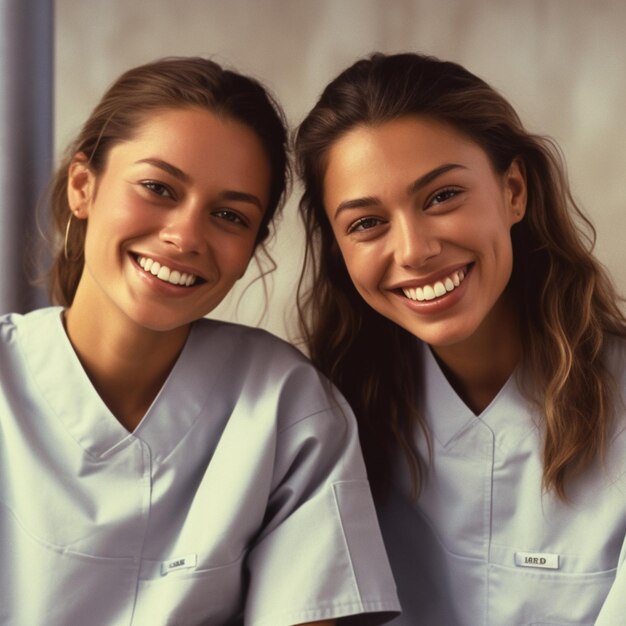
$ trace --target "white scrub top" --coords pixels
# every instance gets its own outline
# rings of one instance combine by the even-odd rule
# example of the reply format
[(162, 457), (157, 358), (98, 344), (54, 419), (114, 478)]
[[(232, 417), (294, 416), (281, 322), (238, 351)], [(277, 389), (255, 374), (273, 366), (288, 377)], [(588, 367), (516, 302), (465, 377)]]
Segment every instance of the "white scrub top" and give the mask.
[(298, 352), (263, 331), (207, 320), (196, 321), (175, 367), (147, 413), (132, 435), (120, 425), (94, 390), (64, 332), (60, 307), (0, 318), (0, 624), (19, 626), (230, 625), (281, 626), (371, 612), (358, 623), (382, 624), (399, 611), (395, 588), (382, 544), (360, 454), (353, 416), (345, 403)]
[[(513, 375), (493, 401), (478, 417), (466, 406), (451, 387), (429, 349), (423, 348), (425, 415), (432, 437), (432, 465), (423, 491), (415, 503), (410, 497), (408, 477), (399, 473), (395, 491), (379, 507), (379, 517), (403, 609), (402, 616), (392, 621), (393, 626), (592, 626), (622, 626), (626, 624), (626, 474), (625, 352), (622, 345), (612, 353), (610, 366), (622, 398), (606, 463), (596, 462), (584, 475), (566, 484), (569, 503), (563, 503), (550, 493), (542, 493), (541, 439), (537, 409), (522, 396)], [(427, 457), (423, 442), (419, 451)]]

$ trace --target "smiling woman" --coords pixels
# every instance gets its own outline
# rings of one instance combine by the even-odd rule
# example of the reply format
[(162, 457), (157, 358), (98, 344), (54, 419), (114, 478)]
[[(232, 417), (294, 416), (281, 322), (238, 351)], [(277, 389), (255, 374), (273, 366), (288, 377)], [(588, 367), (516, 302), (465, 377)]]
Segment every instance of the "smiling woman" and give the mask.
[[(79, 151), (69, 165), (68, 200), (74, 217), (89, 221), (84, 244), (84, 268), (71, 305), (65, 313), (68, 335), (104, 401), (127, 429), (134, 430), (154, 399), (154, 384), (162, 385), (187, 335), (190, 323), (214, 309), (246, 271), (269, 198), (270, 164), (259, 137), (246, 125), (198, 108), (159, 109), (136, 128), (132, 138), (111, 147), (104, 171), (98, 176), (91, 170), (87, 156)], [(115, 336), (126, 346), (120, 363), (115, 364), (115, 375), (134, 382), (131, 389), (105, 383), (109, 368), (102, 356)], [(132, 344), (149, 343), (150, 359)], [(157, 330), (158, 341), (150, 339)], [(185, 285), (178, 284), (184, 274)], [(139, 258), (146, 259), (142, 269)]]
[[(89, 222), (84, 245), (85, 268), (66, 318), (71, 337), (77, 320), (100, 318), (121, 328), (130, 323), (129, 332), (136, 332), (135, 327), (163, 331), (162, 340), (172, 331), (177, 335), (183, 334), (188, 324), (215, 308), (245, 271), (253, 253), (257, 236), (269, 198), (270, 164), (260, 140), (255, 133), (242, 123), (222, 118), (200, 108), (179, 108), (156, 112), (137, 128), (132, 138), (113, 147), (108, 156), (106, 169), (99, 178), (92, 172), (86, 155), (77, 153), (69, 168), (68, 198), (74, 216)], [(170, 279), (172, 272), (189, 276), (190, 286), (174, 284)], [(139, 256), (151, 260), (150, 272), (139, 266)]]
[[(485, 321), (509, 281), (512, 265), (510, 228), (523, 218), (526, 196), (524, 179), (518, 163), (513, 163), (504, 177), (497, 177), (484, 151), (468, 138), (449, 127), (428, 119), (404, 117), (379, 126), (357, 128), (345, 134), (329, 148), (324, 188), (324, 199), (335, 236), (355, 288), (372, 308), (430, 345), (442, 348), (469, 340)], [(502, 325), (499, 316), (492, 315), (494, 327)], [(449, 246), (451, 253), (442, 254)]]
[(107, 626), (177, 624), (323, 625), (362, 619), (381, 624), (397, 613), (397, 601), (366, 478), (353, 417), (345, 401), (298, 352), (263, 331), (203, 319), (241, 278), (282, 203), (288, 174), (285, 129), (280, 110), (259, 83), (201, 58), (163, 60), (128, 71), (108, 90), (70, 148), (54, 180), (51, 205), (58, 243), (51, 275), (51, 291), (59, 307), (0, 318), (0, 543), (5, 567), (0, 571), (0, 623)]
[(394, 625), (495, 626), (553, 624), (611, 626), (624, 622), (626, 569), (626, 324), (615, 289), (590, 251), (593, 231), (572, 199), (557, 150), (549, 140), (529, 134), (505, 99), (462, 66), (415, 54), (377, 55), (354, 64), (330, 83), (297, 132), (296, 151), (305, 190), (300, 206), (306, 228), (312, 275), (310, 292), (300, 292), (301, 321), (312, 359), (344, 393), (357, 415), (369, 475), (376, 487), (378, 512), (404, 610)]

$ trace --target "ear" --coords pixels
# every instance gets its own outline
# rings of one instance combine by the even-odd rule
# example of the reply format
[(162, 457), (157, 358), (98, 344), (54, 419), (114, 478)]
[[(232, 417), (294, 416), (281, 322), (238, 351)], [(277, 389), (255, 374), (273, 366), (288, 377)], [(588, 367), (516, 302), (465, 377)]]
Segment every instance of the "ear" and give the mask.
[(521, 221), (525, 215), (527, 200), (527, 188), (525, 167), (521, 159), (517, 156), (512, 162), (504, 176), (504, 189), (511, 226)]
[(87, 219), (89, 212), (89, 206), (94, 194), (95, 186), (95, 175), (90, 168), (85, 154), (81, 152), (74, 155), (68, 169), (67, 197), (69, 206), (74, 216), (80, 219)]

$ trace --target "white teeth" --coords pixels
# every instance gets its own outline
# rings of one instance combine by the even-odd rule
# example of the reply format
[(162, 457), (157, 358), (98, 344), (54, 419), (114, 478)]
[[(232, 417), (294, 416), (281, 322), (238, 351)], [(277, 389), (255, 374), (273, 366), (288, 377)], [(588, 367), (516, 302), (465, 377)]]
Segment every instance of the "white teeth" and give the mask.
[(446, 289), (444, 285), (441, 281), (439, 281), (435, 283), (434, 288), (434, 292), (436, 297), (441, 297), (441, 296), (446, 294), (447, 293)]
[(161, 266), (158, 272), (157, 277), (161, 280), (165, 282), (169, 282), (170, 273), (170, 269), (166, 266)]
[(452, 273), (451, 275), (440, 281), (436, 281), (433, 285), (424, 285), (423, 287), (409, 288), (403, 288), (402, 291), (406, 297), (414, 301), (429, 301), (442, 296), (454, 290), (463, 280), (465, 276), (465, 270), (461, 269)]
[(157, 277), (159, 279), (170, 284), (189, 287), (195, 283), (197, 279), (197, 275), (172, 270), (168, 267), (148, 257), (139, 256), (138, 261), (139, 265), (146, 271)]

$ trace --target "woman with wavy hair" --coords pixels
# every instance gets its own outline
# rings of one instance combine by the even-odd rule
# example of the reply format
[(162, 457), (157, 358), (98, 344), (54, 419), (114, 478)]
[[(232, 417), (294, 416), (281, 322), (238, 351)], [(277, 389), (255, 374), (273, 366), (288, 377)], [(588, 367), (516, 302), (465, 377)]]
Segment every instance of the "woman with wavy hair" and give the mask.
[(204, 318), (229, 292), (265, 239), (282, 204), (289, 172), (283, 114), (263, 87), (254, 80), (202, 58), (164, 59), (127, 71), (104, 94), (59, 167), (53, 184), (51, 207), (56, 246), (50, 286), (57, 306), (0, 320), (0, 623), (21, 626), (293, 625), (313, 622), (328, 626), (366, 614), (367, 623), (383, 623), (397, 612), (397, 600), (365, 474), (354, 419), (344, 402), (301, 354), (265, 332)]
[(351, 66), (332, 81), (296, 132), (297, 166), (305, 186), (300, 208), (307, 232), (307, 260), (299, 298), (302, 327), (312, 360), (343, 392), (357, 415), (365, 458), (403, 608), (398, 624), (519, 626), (523, 624), (619, 624), (626, 613), (626, 509), (625, 320), (614, 286), (591, 253), (596, 233), (572, 199), (558, 149), (549, 139), (527, 133), (510, 104), (482, 80), (459, 65), (416, 54), (374, 55)]

